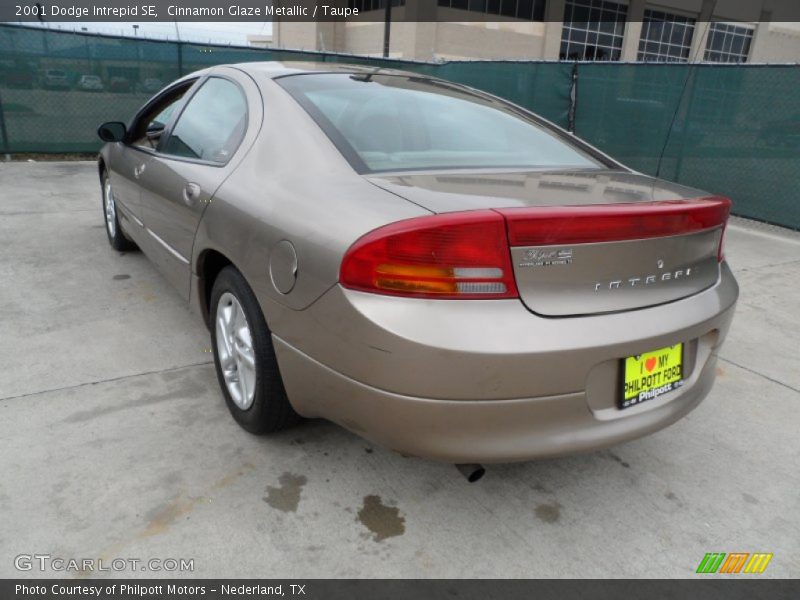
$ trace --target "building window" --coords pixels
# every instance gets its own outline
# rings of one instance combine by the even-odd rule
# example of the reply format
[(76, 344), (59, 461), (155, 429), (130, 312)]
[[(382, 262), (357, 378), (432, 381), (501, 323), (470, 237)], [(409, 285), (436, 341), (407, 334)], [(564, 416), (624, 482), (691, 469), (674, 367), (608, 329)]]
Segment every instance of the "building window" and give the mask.
[(710, 25), (704, 59), (706, 61), (717, 62), (742, 63), (747, 61), (754, 32), (753, 28), (745, 26), (727, 23), (714, 22)]
[[(348, 4), (350, 9), (357, 9), (361, 13), (373, 10), (384, 9), (386, 8), (386, 0), (349, 0)], [(405, 0), (392, 0), (392, 6), (394, 7), (405, 6)]]
[(625, 23), (627, 14), (627, 6), (604, 0), (566, 0), (560, 55), (561, 60), (620, 60), (621, 56)]
[(641, 61), (660, 62), (688, 62), (690, 54), (692, 39), (695, 28), (695, 19), (679, 15), (646, 9), (644, 15), (637, 59)]
[(438, 0), (438, 6), (446, 8), (450, 8), (503, 16), (532, 21), (545, 21), (545, 14), (546, 0)]

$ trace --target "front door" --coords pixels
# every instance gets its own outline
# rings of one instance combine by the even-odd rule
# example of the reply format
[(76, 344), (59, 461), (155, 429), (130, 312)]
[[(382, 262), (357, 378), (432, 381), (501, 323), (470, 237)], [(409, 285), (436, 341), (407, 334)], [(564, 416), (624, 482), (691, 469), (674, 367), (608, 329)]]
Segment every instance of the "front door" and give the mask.
[(109, 165), (109, 173), (115, 201), (120, 210), (120, 217), (131, 222), (124, 225), (127, 231), (135, 230), (141, 222), (140, 191), (138, 180), (138, 169), (146, 155), (119, 141), (111, 147)]
[(148, 240), (143, 237), (143, 229), (141, 197), (141, 182), (147, 167), (154, 154), (167, 125), (175, 115), (182, 102), (183, 98), (197, 79), (189, 79), (174, 85), (149, 101), (135, 117), (131, 125), (126, 142), (114, 144), (111, 149), (110, 166), (110, 176), (115, 200), (121, 208), (120, 216), (128, 221), (125, 226), (127, 232), (135, 237), (145, 251), (149, 248)]

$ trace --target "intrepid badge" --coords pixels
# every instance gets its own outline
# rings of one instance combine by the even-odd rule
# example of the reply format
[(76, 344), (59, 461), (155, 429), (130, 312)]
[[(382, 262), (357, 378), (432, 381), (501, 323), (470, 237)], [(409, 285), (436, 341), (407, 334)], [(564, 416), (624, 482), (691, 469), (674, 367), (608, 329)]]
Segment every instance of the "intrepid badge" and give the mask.
[[(616, 290), (625, 288), (650, 286), (659, 283), (664, 283), (691, 277), (694, 273), (694, 269), (690, 267), (682, 269), (678, 269), (671, 271), (665, 271), (655, 274), (648, 274), (622, 279), (594, 283), (594, 291), (598, 292), (602, 290)], [(657, 262), (658, 269), (662, 270), (664, 266), (664, 261), (660, 258)]]

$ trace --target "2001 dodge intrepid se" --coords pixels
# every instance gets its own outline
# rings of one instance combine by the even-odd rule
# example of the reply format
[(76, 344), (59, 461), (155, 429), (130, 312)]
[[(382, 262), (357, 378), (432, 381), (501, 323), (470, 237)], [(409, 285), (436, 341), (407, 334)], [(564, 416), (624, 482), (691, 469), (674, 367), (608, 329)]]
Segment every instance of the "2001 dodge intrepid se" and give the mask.
[(138, 245), (209, 323), (218, 380), (232, 415), (247, 430), (258, 434), (283, 428), (303, 417), (325, 417), (367, 438), (404, 453), (459, 463), (512, 461), (598, 448), (659, 430), (689, 413), (712, 388), (717, 352), (729, 328), (739, 290), (723, 256), (722, 242), (730, 201), (635, 173), (538, 116), (495, 97), (442, 80), (401, 72), (324, 64), (252, 63), (206, 69), (174, 82), (149, 101), (129, 123), (102, 124), (99, 167), (108, 237), (115, 250)]

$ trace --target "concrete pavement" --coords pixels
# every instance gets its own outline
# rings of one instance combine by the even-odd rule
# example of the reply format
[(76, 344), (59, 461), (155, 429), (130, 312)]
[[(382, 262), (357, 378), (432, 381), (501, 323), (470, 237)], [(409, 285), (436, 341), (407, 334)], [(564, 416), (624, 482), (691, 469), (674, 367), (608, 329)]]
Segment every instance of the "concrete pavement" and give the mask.
[(208, 333), (140, 252), (119, 254), (108, 247), (101, 214), (99, 188), (94, 163), (0, 163), (0, 439), (0, 577), (59, 576), (60, 572), (16, 571), (13, 558), (21, 554), (47, 554), (60, 558), (194, 559), (193, 573), (121, 572), (124, 576), (288, 577), (692, 577), (705, 552), (774, 552), (765, 576), (800, 576), (800, 310), (800, 235), (735, 219), (727, 234), (727, 255), (743, 289), (737, 315), (720, 359), (717, 385), (707, 400), (684, 420), (657, 434), (604, 451), (568, 458), (490, 467), (481, 483), (470, 485), (450, 466), (401, 456), (368, 443), (334, 425), (317, 420), (272, 437), (254, 437), (239, 429), (224, 407), (211, 362)]

